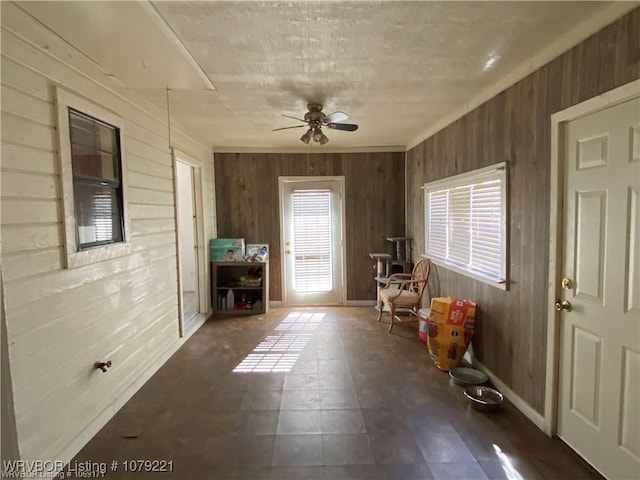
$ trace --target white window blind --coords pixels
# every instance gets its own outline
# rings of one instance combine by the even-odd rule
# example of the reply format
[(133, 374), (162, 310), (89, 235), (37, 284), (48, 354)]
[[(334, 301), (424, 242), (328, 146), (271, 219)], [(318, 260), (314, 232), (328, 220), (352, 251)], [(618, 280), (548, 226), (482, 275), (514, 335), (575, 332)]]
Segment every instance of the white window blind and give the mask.
[(81, 244), (90, 244), (98, 242), (109, 242), (114, 238), (113, 231), (114, 216), (118, 217), (114, 212), (114, 197), (113, 192), (107, 188), (94, 188), (80, 184), (76, 186), (76, 197), (86, 197), (90, 200), (84, 203), (80, 202), (77, 210), (80, 214), (77, 219), (78, 227), (78, 237)]
[(493, 167), (483, 169), (425, 185), (425, 253), (435, 262), (494, 284), (504, 285), (506, 280), (506, 208), (505, 187), (506, 177), (504, 163)]
[(331, 227), (332, 223), (331, 208), (331, 190), (300, 190), (293, 192), (293, 229), (295, 262), (294, 271), (295, 290), (300, 293), (332, 291), (333, 283), (331, 264)]
[(113, 224), (114, 220), (113, 203), (113, 195), (111, 191), (100, 192), (95, 195), (93, 199), (93, 213), (96, 241), (110, 241), (113, 237)]

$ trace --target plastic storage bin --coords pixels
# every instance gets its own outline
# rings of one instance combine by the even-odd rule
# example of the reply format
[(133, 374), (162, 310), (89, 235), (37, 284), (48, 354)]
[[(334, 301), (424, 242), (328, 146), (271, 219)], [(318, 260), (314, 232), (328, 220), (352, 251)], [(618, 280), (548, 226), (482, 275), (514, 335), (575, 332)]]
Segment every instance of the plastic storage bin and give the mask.
[(423, 308), (418, 310), (418, 335), (421, 341), (427, 343), (428, 333), (428, 323), (430, 312), (430, 308)]

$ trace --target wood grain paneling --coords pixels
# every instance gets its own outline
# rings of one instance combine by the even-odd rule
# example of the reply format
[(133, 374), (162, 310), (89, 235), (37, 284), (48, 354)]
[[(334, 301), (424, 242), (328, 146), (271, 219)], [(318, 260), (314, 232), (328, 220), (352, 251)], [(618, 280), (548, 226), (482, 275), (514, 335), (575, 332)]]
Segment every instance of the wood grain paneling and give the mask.
[(405, 227), (404, 202), (404, 152), (399, 152), (385, 153), (272, 154), (240, 154), (220, 153), (215, 155), (216, 200), (219, 237), (244, 237), (248, 243), (266, 242), (270, 244), (270, 298), (279, 302), (282, 298), (282, 286), (278, 184), (278, 176), (345, 176), (345, 197), (347, 300), (375, 300), (373, 261), (368, 256), (369, 252), (391, 252), (391, 244), (385, 240), (388, 235), (404, 235)]
[(550, 118), (553, 113), (636, 79), (640, 76), (640, 9), (636, 9), (448, 126), (408, 152), (407, 161), (408, 234), (414, 236), (417, 253), (424, 252), (423, 196), (420, 187), (425, 183), (504, 161), (509, 163), (509, 217), (510, 241), (509, 248), (510, 282), (509, 291), (505, 292), (439, 267), (437, 271), (440, 293), (472, 299), (478, 303), (480, 312), (473, 344), (476, 357), (482, 362), (518, 395), (539, 412), (543, 412), (545, 391), (546, 325), (549, 232)]

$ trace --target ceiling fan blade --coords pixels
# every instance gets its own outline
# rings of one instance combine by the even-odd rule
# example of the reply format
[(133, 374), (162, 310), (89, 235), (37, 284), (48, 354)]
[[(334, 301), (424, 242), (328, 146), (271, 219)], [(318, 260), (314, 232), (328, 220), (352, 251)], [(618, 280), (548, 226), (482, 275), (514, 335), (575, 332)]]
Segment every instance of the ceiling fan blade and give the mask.
[(306, 122), (306, 120), (291, 116), (283, 114), (282, 115), (282, 116), (288, 118), (293, 119), (303, 122), (307, 123)]
[(349, 118), (347, 114), (341, 111), (336, 111), (324, 117), (322, 120), (323, 123), (328, 124), (339, 122), (341, 122), (348, 119)]
[(280, 130), (296, 128), (307, 127), (306, 123), (305, 125), (301, 125), (286, 127), (277, 128), (272, 130), (272, 131), (276, 131)]
[(333, 129), (347, 131), (355, 131), (359, 128), (357, 124), (337, 123), (329, 123), (326, 127)]

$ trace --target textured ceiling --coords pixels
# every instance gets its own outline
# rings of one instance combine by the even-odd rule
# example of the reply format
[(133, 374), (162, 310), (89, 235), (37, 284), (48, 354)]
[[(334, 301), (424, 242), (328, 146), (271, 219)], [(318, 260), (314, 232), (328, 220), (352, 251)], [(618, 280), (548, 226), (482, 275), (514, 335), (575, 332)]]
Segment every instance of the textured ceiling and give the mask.
[[(319, 150), (319, 144), (304, 145), (298, 140), (305, 128), (271, 132), (273, 128), (297, 125), (296, 121), (283, 118), (281, 114), (303, 117), (307, 102), (323, 103), (325, 114), (338, 110), (349, 113), (349, 121), (361, 125), (357, 132), (326, 131), (332, 149), (362, 148), (366, 149), (413, 146), (430, 129), (469, 107), (481, 92), (490, 92), (554, 44), (612, 6), (603, 2), (365, 2), (361, 1), (227, 2), (160, 1), (151, 3), (115, 2), (24, 2), (20, 6), (95, 61), (119, 81), (165, 110), (167, 106), (164, 87), (170, 87), (170, 113), (195, 137), (218, 150), (251, 148), (288, 150), (298, 148)], [(118, 41), (109, 40), (109, 30), (117, 31)]]
[[(279, 115), (303, 116), (307, 101), (325, 103), (325, 113), (344, 110), (360, 128), (356, 133), (327, 131), (332, 146), (359, 147), (406, 145), (449, 112), (458, 109), (478, 91), (487, 88), (567, 30), (603, 7), (603, 3), (549, 2), (305, 2), (154, 2), (155, 7), (182, 41), (217, 88), (217, 96), (229, 113), (210, 119), (212, 143), (224, 146), (275, 147), (304, 146), (298, 139), (305, 129), (270, 132), (272, 128), (297, 124)], [(490, 69), (485, 66), (490, 57), (497, 59)]]

